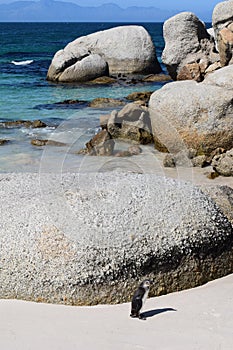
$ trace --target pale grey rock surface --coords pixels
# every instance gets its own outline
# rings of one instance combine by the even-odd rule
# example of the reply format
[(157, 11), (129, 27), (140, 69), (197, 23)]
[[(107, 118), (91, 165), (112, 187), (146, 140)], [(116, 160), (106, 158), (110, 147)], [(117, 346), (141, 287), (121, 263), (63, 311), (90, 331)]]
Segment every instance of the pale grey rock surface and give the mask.
[(168, 72), (173, 79), (176, 80), (178, 73), (185, 65), (196, 62), (206, 61), (206, 66), (218, 60), (219, 58), (218, 54), (214, 52), (215, 48), (214, 41), (207, 31), (203, 22), (200, 21), (196, 15), (190, 12), (183, 12), (170, 18), (164, 23), (163, 30), (165, 43), (165, 47), (162, 56), (162, 62), (166, 65)]
[[(224, 67), (215, 71), (215, 72), (208, 74), (203, 82), (203, 84), (215, 85), (216, 86), (222, 87), (226, 89), (233, 91), (233, 65), (229, 65), (229, 66)], [(226, 90), (226, 94), (231, 94), (231, 92), (229, 91), (228, 93)]]
[[(197, 150), (199, 154), (208, 154), (218, 147), (222, 147), (228, 150), (233, 147), (233, 114), (232, 91), (219, 86), (207, 84), (203, 82), (199, 84), (193, 81), (181, 81), (167, 84), (159, 90), (154, 92), (150, 99), (149, 105), (152, 128), (155, 144), (159, 141), (166, 146), (170, 153), (175, 153), (189, 148), (193, 148)], [(220, 70), (214, 74), (220, 74)]]
[(233, 189), (230, 187), (226, 185), (220, 185), (216, 186), (212, 185), (212, 186), (207, 185), (202, 185), (201, 188), (209, 197), (213, 199), (213, 200), (224, 214), (230, 221), (233, 225)]
[(150, 119), (148, 109), (147, 107), (139, 105), (136, 103), (130, 103), (125, 106), (118, 112), (113, 110), (107, 122), (107, 129), (113, 138), (126, 139), (130, 141), (134, 141), (139, 143), (144, 144), (152, 143), (153, 141)]
[(212, 165), (215, 170), (221, 175), (226, 176), (233, 176), (233, 149), (232, 149), (228, 151), (227, 152), (220, 155), (215, 156), (212, 161)]
[(0, 298), (14, 298), (57, 303), (76, 304), (114, 303), (129, 300), (139, 280), (145, 276), (154, 278), (152, 295), (156, 295), (166, 279), (166, 292), (196, 285), (228, 273), (233, 269), (232, 253), (233, 237), (232, 226), (212, 201), (197, 188), (190, 184), (153, 175), (121, 173), (75, 174), (42, 174), (0, 174), (0, 184), (1, 211), (0, 240), (1, 251), (0, 260)]
[(218, 31), (225, 27), (232, 22), (233, 22), (233, 1), (231, 0), (227, 0), (229, 1), (224, 1), (217, 4), (214, 9), (213, 12), (212, 19), (213, 27), (215, 31), (215, 36), (218, 32)]
[(62, 82), (73, 82), (71, 81), (83, 82), (92, 80), (102, 76), (108, 75), (108, 66), (106, 62), (100, 55), (96, 54), (90, 54), (90, 55), (86, 57), (65, 69), (61, 74), (59, 77), (59, 81)]
[[(95, 33), (78, 38), (67, 45), (64, 49), (57, 52), (54, 57), (48, 71), (47, 78), (50, 80), (60, 81), (60, 75), (65, 73), (67, 69), (75, 70), (74, 65), (90, 55), (98, 54), (107, 63), (110, 74), (126, 73), (131, 74), (142, 74), (159, 73), (161, 68), (157, 59), (154, 45), (150, 36), (143, 26), (132, 26), (122, 26)], [(78, 78), (78, 74), (74, 77), (74, 81)]]

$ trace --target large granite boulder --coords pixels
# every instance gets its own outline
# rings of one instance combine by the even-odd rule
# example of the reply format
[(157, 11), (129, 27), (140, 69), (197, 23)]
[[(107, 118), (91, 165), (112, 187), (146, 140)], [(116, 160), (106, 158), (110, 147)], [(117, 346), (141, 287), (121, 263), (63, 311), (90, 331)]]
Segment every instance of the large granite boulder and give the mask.
[(190, 79), (198, 81), (202, 80), (209, 65), (219, 60), (219, 56), (215, 51), (215, 46), (213, 37), (210, 36), (205, 27), (204, 23), (199, 20), (192, 12), (183, 12), (170, 18), (164, 24), (163, 30), (165, 43), (165, 47), (162, 56), (162, 61), (166, 66), (169, 74), (173, 80), (181, 80)]
[(229, 1), (225, 1), (218, 4), (216, 6), (214, 9), (212, 18), (213, 26), (217, 43), (218, 51), (219, 51), (221, 66), (225, 66), (229, 64), (233, 64), (233, 0)]
[(117, 303), (129, 301), (140, 279), (149, 278), (153, 280), (151, 291), (152, 296), (192, 287), (233, 272), (233, 230), (231, 224), (214, 203), (199, 189), (187, 183), (150, 174), (104, 173), (62, 174), (41, 173), (39, 178), (37, 174), (0, 174), (1, 186), (0, 190), (1, 208), (0, 244), (1, 248), (0, 298), (10, 298), (75, 305), (105, 303)]
[[(161, 68), (156, 56), (155, 48), (151, 38), (147, 31), (142, 26), (122, 26), (91, 34), (77, 39), (67, 45), (64, 49), (57, 52), (54, 57), (48, 71), (47, 79), (55, 81), (87, 81), (95, 79), (102, 75), (115, 74), (123, 73), (126, 74), (142, 74), (159, 73)], [(87, 68), (87, 76), (84, 75)], [(96, 75), (93, 74), (96, 70)]]
[[(203, 82), (199, 83), (192, 81), (182, 81), (169, 83), (159, 90), (152, 94), (149, 104), (152, 129), (156, 148), (161, 149), (161, 144), (171, 153), (177, 153), (188, 148), (197, 149), (197, 155), (205, 154), (208, 155), (214, 150), (219, 147), (229, 150), (233, 147), (233, 110), (232, 89), (227, 89), (223, 87)], [(214, 73), (219, 77), (219, 72)], [(219, 82), (221, 79), (216, 78)]]

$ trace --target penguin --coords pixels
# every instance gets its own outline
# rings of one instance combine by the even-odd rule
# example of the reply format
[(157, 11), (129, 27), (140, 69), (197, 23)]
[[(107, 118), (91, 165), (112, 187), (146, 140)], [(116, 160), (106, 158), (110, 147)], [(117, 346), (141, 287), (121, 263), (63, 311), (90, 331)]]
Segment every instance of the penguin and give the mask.
[(140, 313), (140, 311), (143, 306), (144, 305), (148, 295), (149, 291), (150, 284), (150, 280), (146, 279), (147, 280), (142, 281), (138, 288), (135, 292), (132, 299), (131, 306), (131, 313), (129, 317), (142, 319), (142, 317)]

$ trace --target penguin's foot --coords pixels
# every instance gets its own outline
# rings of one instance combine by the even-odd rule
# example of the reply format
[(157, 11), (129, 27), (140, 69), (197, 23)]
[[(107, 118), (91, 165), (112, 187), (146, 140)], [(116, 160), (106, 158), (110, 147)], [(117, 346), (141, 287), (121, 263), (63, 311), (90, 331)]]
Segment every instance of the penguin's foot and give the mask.
[(143, 316), (143, 314), (141, 314), (137, 317), (141, 320), (146, 320), (146, 317)]

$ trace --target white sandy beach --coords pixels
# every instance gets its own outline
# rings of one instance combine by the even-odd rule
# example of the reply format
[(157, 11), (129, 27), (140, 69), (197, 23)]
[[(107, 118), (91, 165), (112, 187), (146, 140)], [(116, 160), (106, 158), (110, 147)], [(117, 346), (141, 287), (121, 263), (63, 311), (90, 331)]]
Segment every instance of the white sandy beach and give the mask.
[(233, 346), (233, 274), (215, 281), (200, 287), (147, 300), (145, 307), (146, 321), (129, 318), (130, 304), (114, 305), (100, 305), (92, 307), (76, 307), (46, 304), (38, 304), (29, 302), (12, 300), (0, 300), (1, 315), (0, 324), (0, 349), (9, 350), (38, 350), (68, 350), (79, 349), (86, 350), (125, 349), (194, 350), (231, 350)]

